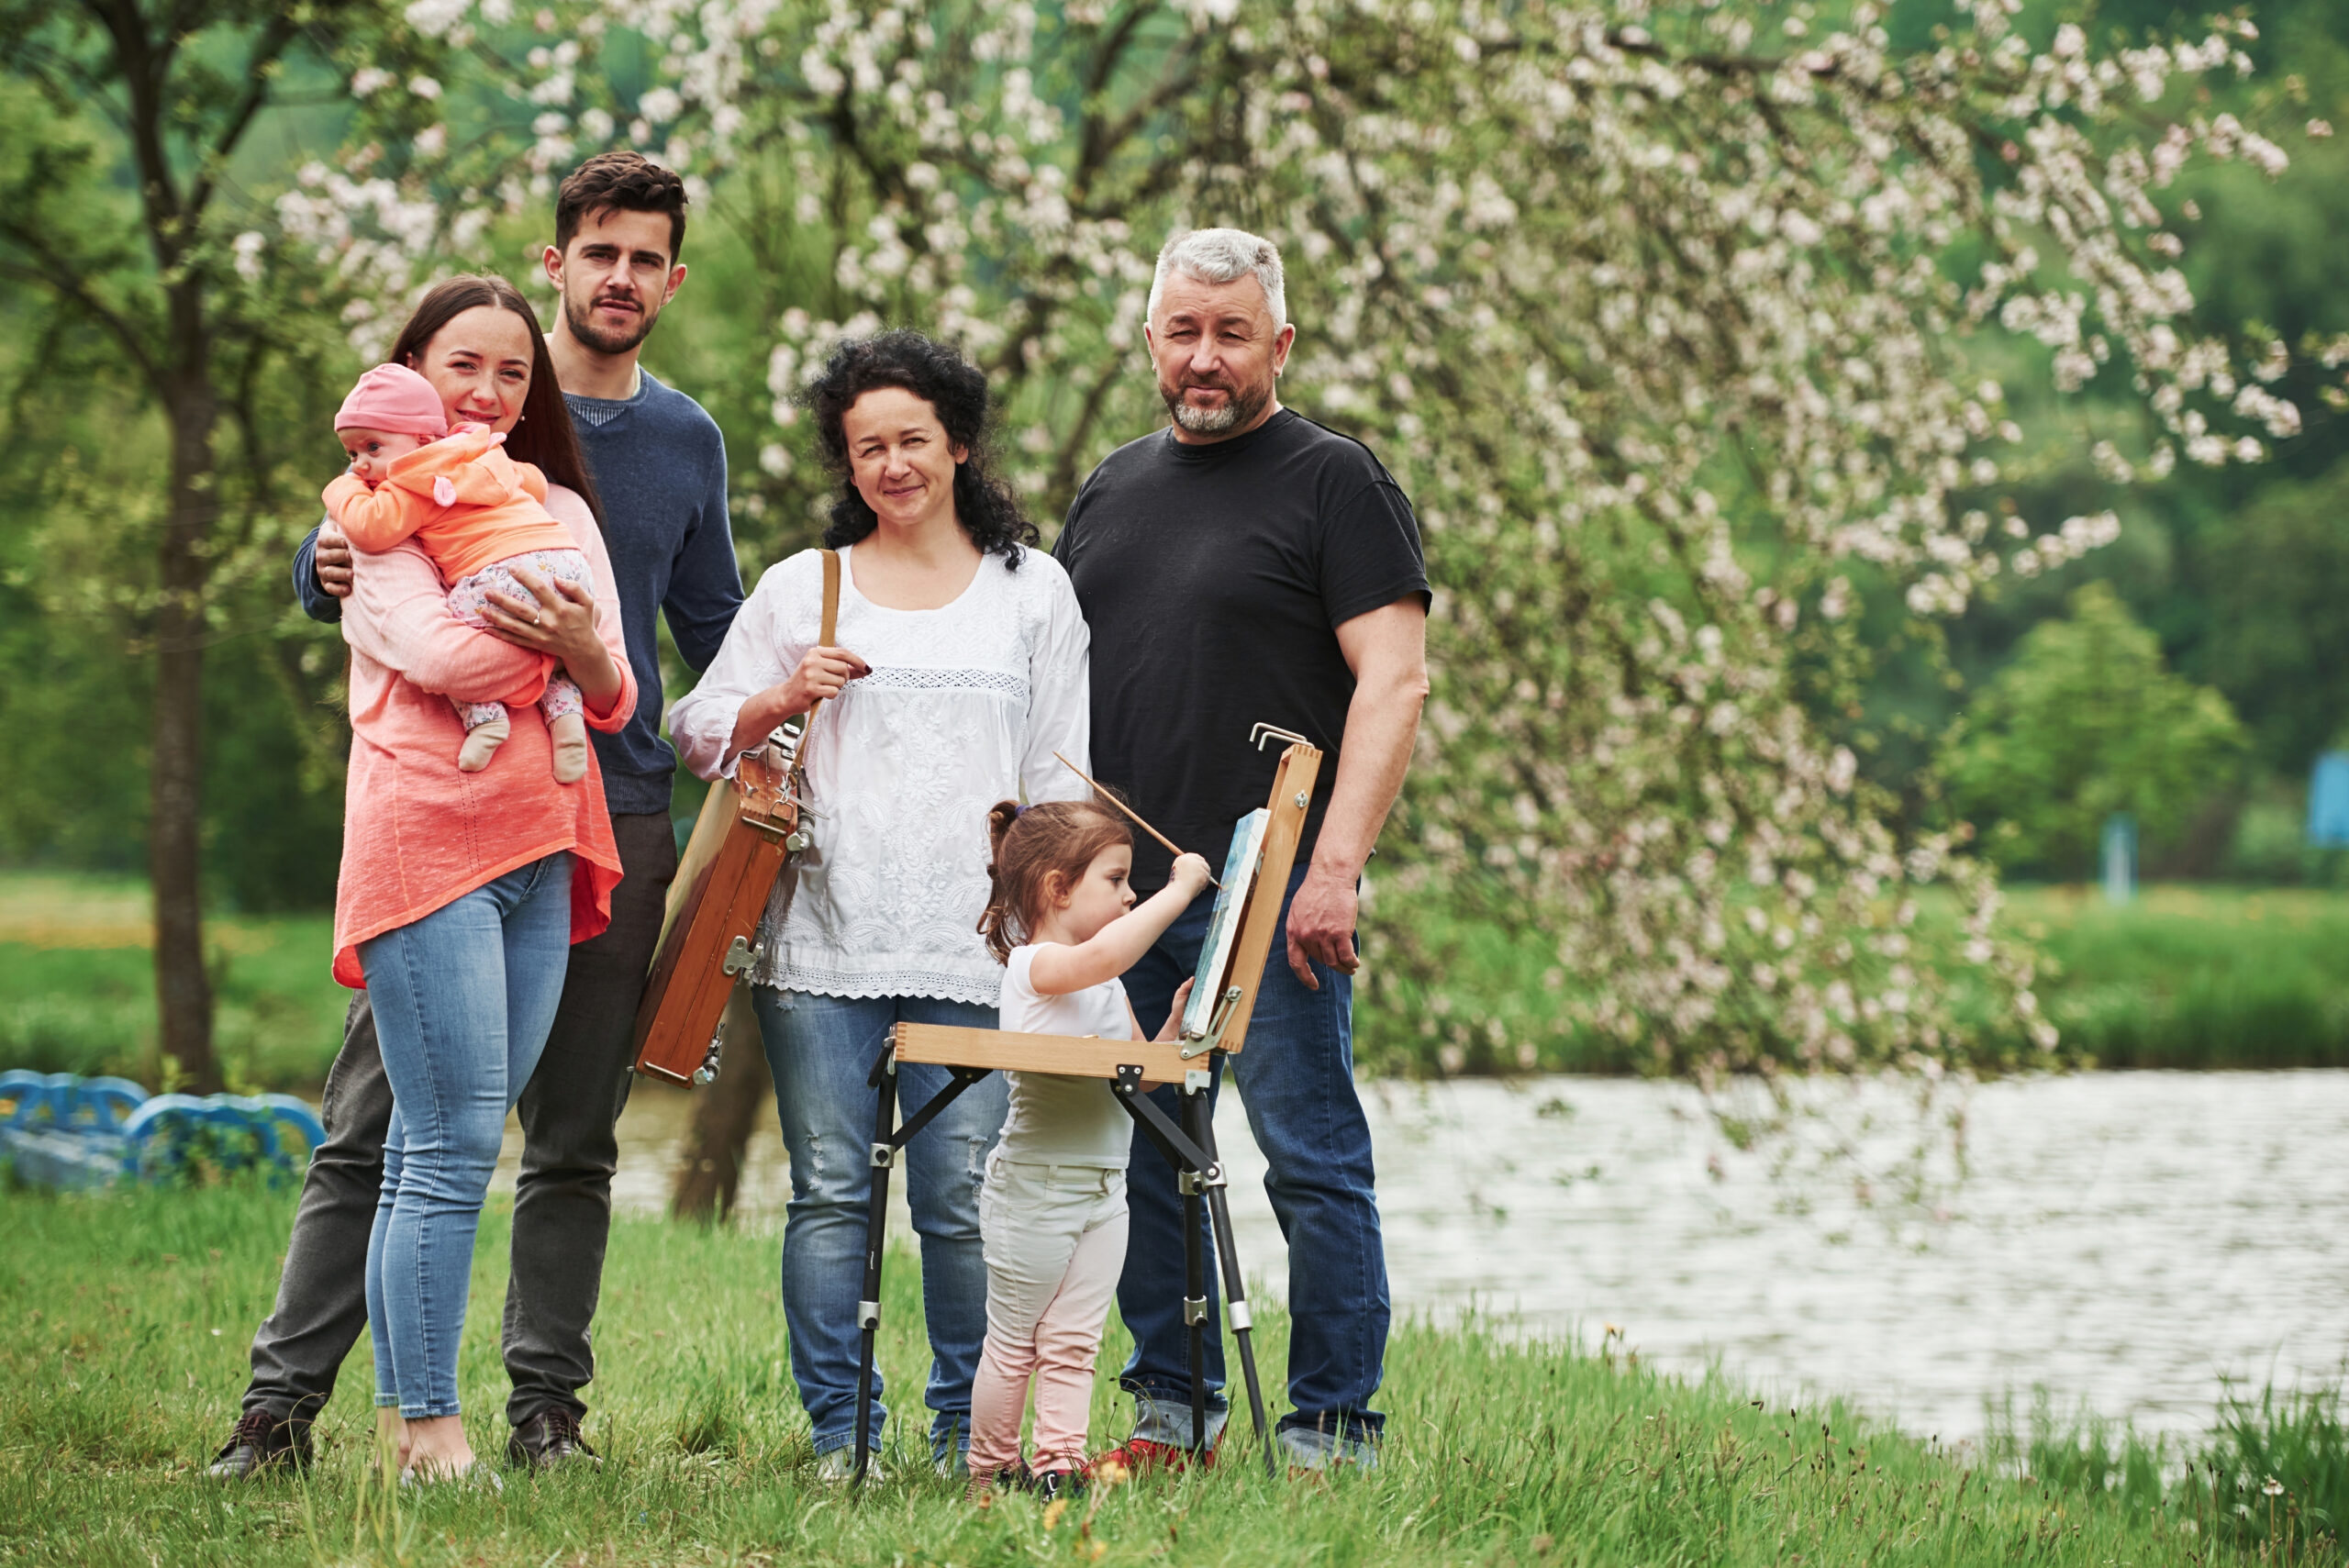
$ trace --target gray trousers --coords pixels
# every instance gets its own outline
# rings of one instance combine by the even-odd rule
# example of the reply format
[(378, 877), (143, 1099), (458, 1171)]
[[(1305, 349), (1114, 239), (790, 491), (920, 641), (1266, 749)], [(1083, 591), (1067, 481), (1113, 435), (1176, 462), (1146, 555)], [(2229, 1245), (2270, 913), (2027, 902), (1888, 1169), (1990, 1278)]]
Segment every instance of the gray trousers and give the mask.
[[(502, 1348), (512, 1387), (507, 1416), (516, 1426), (554, 1407), (584, 1416), (578, 1392), (595, 1375), (591, 1334), (609, 1229), (611, 1179), (617, 1165), (615, 1126), (629, 1089), (634, 1020), (678, 856), (666, 814), (616, 814), (612, 820), (624, 874), (612, 895), (612, 924), (603, 935), (572, 947), (564, 987), (545, 1051), (517, 1107), (525, 1139), (516, 1199)], [(366, 994), (355, 996), (324, 1094), (325, 1141), (314, 1153), (301, 1194), (275, 1306), (254, 1340), (243, 1410), (307, 1424), (324, 1409), (342, 1363), (367, 1323), (364, 1261), (382, 1183), (384, 1141), (393, 1105)]]

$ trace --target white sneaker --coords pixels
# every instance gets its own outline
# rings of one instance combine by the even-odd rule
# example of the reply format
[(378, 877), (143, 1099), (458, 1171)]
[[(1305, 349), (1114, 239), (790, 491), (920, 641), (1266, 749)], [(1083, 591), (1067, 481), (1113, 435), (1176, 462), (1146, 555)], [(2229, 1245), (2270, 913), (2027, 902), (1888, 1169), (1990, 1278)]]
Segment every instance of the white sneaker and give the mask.
[[(831, 1449), (818, 1458), (818, 1479), (827, 1485), (845, 1485), (854, 1479), (855, 1457), (852, 1443)], [(876, 1451), (867, 1463), (864, 1479), (869, 1485), (885, 1482), (886, 1476)]]
[(1375, 1469), (1379, 1462), (1375, 1443), (1358, 1437), (1345, 1438), (1310, 1429), (1295, 1428), (1279, 1430), (1276, 1444), (1292, 1473), (1326, 1471), (1339, 1468)]

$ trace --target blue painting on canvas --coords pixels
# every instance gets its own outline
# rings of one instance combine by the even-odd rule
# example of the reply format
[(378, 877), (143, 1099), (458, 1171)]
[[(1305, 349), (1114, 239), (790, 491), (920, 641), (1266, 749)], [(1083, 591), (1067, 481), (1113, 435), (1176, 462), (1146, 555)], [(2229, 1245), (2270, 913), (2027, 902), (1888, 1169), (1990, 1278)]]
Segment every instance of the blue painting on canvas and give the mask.
[(1235, 828), (1180, 1031), (1184, 1039), (1195, 1040), (1206, 1038), (1229, 967), (1243, 906), (1260, 861), (1271, 814), (1260, 807), (1239, 820)]

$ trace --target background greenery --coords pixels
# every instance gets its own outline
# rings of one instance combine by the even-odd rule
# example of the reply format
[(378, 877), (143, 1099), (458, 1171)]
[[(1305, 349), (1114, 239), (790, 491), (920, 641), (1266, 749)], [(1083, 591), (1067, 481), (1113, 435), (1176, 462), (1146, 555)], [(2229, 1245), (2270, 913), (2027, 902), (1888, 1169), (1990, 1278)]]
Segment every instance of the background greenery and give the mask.
[[(2306, 851), (2300, 834), (2309, 765), (2348, 728), (2349, 420), (2289, 381), (2308, 423), (2267, 464), (2116, 486), (2087, 457), (2095, 441), (2136, 417), (2116, 366), (2080, 395), (2054, 402), (2041, 375), (2004, 375), (2041, 447), (2014, 495), (2033, 517), (2120, 509), (2121, 541), (2032, 580), (2006, 579), (1959, 619), (1920, 632), (1890, 593), (1860, 583), (1862, 622), (1887, 654), (1854, 711), (1825, 715), (1916, 824), (1963, 814), (2011, 877), (2076, 878), (2103, 810), (2131, 804), (2143, 819), (2148, 868), (2160, 875), (2245, 885), (2335, 885), (2343, 857)], [(163, 424), (117, 354), (11, 282), (0, 281), (0, 863), (43, 873), (126, 876), (147, 861), (150, 538), (162, 508)], [(241, 476), (206, 674), (203, 852), (207, 895), (228, 921), (213, 939), (223, 1054), (256, 1081), (299, 1081), (338, 1015), (316, 916), (332, 898), (342, 806), (339, 643), (294, 608), (284, 563), (308, 516), (305, 488), (336, 467), (326, 418), (343, 387), (338, 321), (305, 317), (299, 295), (274, 302), (287, 373), (253, 396), (267, 470)], [(2111, 1062), (2337, 1061), (2337, 965), (2318, 942), (2232, 946), (2244, 900), (2214, 891), (2205, 912), (2050, 919), (2046, 1005), (2081, 1051)], [(782, 243), (784, 198), (757, 166), (722, 182), (696, 212), (687, 287), (649, 346), (648, 367), (703, 400), (728, 432), (745, 575), (808, 540), (812, 528), (761, 451), (772, 435), (765, 324), (823, 262)], [(2288, 339), (2349, 328), (2338, 258), (2349, 252), (2349, 142), (2296, 147), (2300, 171), (2274, 185), (2238, 167), (2189, 176), (2202, 213), (2183, 263), (2209, 318)], [(1475, 927), (1451, 952), (1490, 982), (1477, 1039), (1443, 1040), (1406, 1006), (1364, 1014), (1364, 1057), (1412, 1070), (1638, 1065), (1615, 1046), (1541, 1033), (1557, 1012), (1553, 954), (1540, 939)], [(13, 945), (0, 1061), (138, 1063), (152, 1033), (137, 950)], [(2250, 83), (2206, 90), (2206, 110), (2349, 121), (2349, 10), (2325, 0), (2268, 0)], [(323, 82), (307, 83), (239, 150), (221, 200), (268, 188), (340, 138), (343, 114)], [(2032, 1), (2022, 26), (2043, 38), (2060, 13), (2130, 37), (2197, 21), (2196, 10), (2158, 0)], [(2135, 650), (2124, 681), (2084, 693), (2065, 668), (2087, 616)], [(1924, 45), (1946, 6), (1908, 0), (1892, 16), (1896, 44)], [(525, 284), (542, 225), (533, 218), (499, 237)], [(2070, 714), (2093, 707), (2115, 743), (2087, 750)], [(1988, 349), (2028, 371), (2046, 350), (2016, 339)], [(40, 107), (13, 95), (0, 111), (18, 125)], [(133, 884), (74, 884), (135, 901)]]

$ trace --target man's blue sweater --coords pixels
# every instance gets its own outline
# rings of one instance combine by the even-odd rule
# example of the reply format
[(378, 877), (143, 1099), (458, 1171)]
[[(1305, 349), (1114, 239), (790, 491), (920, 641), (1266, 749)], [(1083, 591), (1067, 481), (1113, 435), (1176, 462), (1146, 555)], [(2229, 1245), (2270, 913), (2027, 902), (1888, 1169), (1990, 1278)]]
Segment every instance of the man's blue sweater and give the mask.
[[(607, 808), (615, 814), (667, 812), (676, 757), (659, 731), (664, 706), (653, 614), (663, 612), (680, 655), (697, 671), (714, 657), (744, 598), (729, 520), (726, 454), (718, 428), (696, 402), (645, 374), (635, 397), (608, 401), (564, 394), (602, 501), (605, 540), (618, 585), (625, 645), (640, 694), (633, 717), (617, 733), (591, 732), (603, 773)], [(318, 584), (313, 561), (317, 532), (313, 529), (297, 551), (292, 575), (305, 609), (315, 620), (339, 622), (342, 604)]]

